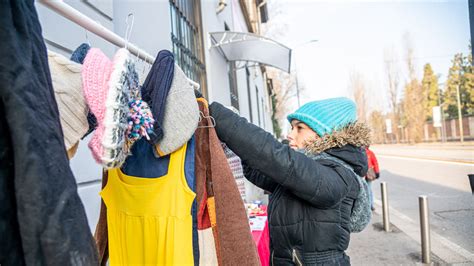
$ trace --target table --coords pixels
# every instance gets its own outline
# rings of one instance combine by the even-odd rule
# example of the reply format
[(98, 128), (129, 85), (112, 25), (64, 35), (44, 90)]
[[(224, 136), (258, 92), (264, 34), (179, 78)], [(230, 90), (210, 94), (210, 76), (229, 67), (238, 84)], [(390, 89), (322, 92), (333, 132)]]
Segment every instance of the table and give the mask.
[(264, 230), (252, 230), (252, 235), (257, 247), (258, 255), (259, 253), (260, 261), (262, 266), (269, 266), (270, 255), (269, 238), (269, 229), (266, 210), (265, 213), (257, 214), (255, 215), (258, 217), (265, 217), (265, 223), (263, 229)]

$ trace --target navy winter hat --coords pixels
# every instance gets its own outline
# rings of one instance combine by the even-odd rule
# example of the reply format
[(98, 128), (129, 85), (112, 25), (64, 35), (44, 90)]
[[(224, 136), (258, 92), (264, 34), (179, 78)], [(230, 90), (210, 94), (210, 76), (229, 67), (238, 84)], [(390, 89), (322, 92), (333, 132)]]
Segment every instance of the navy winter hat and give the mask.
[[(84, 61), (87, 54), (90, 49), (90, 45), (86, 43), (82, 43), (71, 55), (70, 60), (75, 62), (78, 63), (83, 64), (83, 60)], [(87, 117), (88, 125), (89, 123), (89, 128), (82, 138), (83, 139), (87, 136), (94, 131), (98, 124), (97, 121), (96, 117), (89, 111)]]
[(85, 43), (83, 43), (78, 47), (76, 49), (71, 55), (70, 59), (75, 62), (82, 64), (87, 54), (90, 49), (91, 48), (89, 44)]
[(338, 98), (333, 98), (317, 101), (310, 102), (302, 106), (292, 114), (288, 115), (287, 119), (290, 122), (295, 119), (304, 123), (316, 132), (319, 136), (323, 136), (326, 134), (330, 134), (334, 131), (336, 131), (352, 123), (356, 122), (357, 119), (356, 114), (356, 104), (351, 100), (344, 97), (340, 97)]
[(163, 124), (166, 101), (174, 76), (174, 56), (169, 50), (161, 50), (158, 54), (156, 59), (141, 89), (142, 99), (148, 103), (151, 108), (152, 113), (155, 120), (153, 134), (150, 134), (150, 139), (152, 144), (157, 144), (164, 136), (162, 125)]

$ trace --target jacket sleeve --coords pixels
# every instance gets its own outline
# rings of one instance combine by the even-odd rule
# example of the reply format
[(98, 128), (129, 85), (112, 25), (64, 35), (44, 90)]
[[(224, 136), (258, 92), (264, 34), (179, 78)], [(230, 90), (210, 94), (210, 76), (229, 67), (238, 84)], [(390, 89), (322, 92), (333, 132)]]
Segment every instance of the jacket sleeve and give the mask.
[(252, 183), (258, 187), (262, 189), (270, 192), (273, 193), (275, 189), (278, 184), (272, 179), (266, 176), (259, 171), (250, 167), (247, 163), (244, 162), (242, 163), (244, 175), (248, 181), (249, 180)]
[(369, 149), (366, 150), (370, 153), (370, 161), (372, 162), (370, 162), (373, 167), (375, 172), (377, 176), (377, 179), (380, 173), (378, 161), (373, 151)]
[(219, 138), (224, 142), (244, 161), (252, 168), (259, 171), (264, 175), (272, 179), (277, 183), (292, 191), (297, 196), (315, 206), (322, 207), (330, 207), (338, 203), (345, 197), (348, 192), (349, 187), (354, 180), (351, 176), (347, 174), (347, 170), (342, 167), (327, 166), (310, 158), (299, 152), (295, 151), (288, 146), (280, 143), (270, 134), (262, 129), (248, 122), (219, 103), (212, 103), (209, 108), (211, 114), (217, 122), (215, 128)]

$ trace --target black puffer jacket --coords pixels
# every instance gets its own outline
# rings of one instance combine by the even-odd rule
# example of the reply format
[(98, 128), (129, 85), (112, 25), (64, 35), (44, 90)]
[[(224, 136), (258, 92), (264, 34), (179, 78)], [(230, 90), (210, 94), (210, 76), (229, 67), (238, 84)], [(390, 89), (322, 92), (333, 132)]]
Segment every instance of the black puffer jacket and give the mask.
[[(359, 191), (359, 187), (355, 176), (347, 169), (331, 160), (320, 160), (316, 161), (295, 150), (278, 142), (272, 135), (242, 118), (218, 103), (214, 103), (210, 105), (211, 115), (216, 119), (216, 130), (219, 138), (229, 146), (244, 162), (245, 176), (253, 183), (263, 189), (272, 192), (270, 196), (269, 213), (271, 260), (272, 265), (350, 265), (349, 259), (344, 253), (348, 246), (350, 238), (349, 225), (349, 219), (353, 204)], [(326, 153), (339, 159), (350, 165), (357, 174), (363, 176), (367, 171), (367, 158), (363, 149), (350, 144), (341, 147), (325, 142), (322, 147)], [(365, 136), (349, 136), (346, 140), (360, 146), (369, 137)], [(314, 145), (311, 149), (318, 150)]]

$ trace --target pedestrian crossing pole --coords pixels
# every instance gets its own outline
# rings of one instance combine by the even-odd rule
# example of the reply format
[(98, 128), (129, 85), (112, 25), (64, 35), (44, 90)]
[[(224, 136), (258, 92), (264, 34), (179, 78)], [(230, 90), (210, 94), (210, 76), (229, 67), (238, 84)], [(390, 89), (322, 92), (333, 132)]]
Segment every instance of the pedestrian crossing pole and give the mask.
[(429, 264), (431, 260), (430, 259), (431, 248), (430, 235), (429, 212), (428, 204), (428, 200), (427, 196), (423, 195), (422, 194), (419, 198), (420, 225), (421, 237), (422, 260), (422, 263)]
[(381, 187), (382, 201), (382, 205), (383, 223), (383, 227), (385, 232), (389, 232), (390, 231), (389, 212), (388, 197), (387, 190), (387, 186), (386, 182), (381, 182)]

